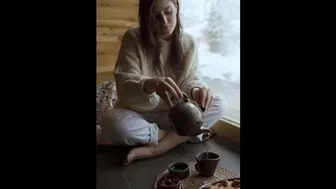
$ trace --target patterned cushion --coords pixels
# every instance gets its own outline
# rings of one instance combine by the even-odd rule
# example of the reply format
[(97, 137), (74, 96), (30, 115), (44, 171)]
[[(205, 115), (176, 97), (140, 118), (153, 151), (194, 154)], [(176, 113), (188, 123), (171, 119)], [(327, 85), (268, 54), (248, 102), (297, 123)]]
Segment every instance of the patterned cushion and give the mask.
[(101, 84), (98, 84), (96, 88), (96, 125), (99, 125), (100, 121), (101, 118), (106, 111), (106, 110), (111, 109), (113, 108), (113, 104), (115, 103), (117, 99), (117, 95), (116, 86), (114, 81), (109, 81)]

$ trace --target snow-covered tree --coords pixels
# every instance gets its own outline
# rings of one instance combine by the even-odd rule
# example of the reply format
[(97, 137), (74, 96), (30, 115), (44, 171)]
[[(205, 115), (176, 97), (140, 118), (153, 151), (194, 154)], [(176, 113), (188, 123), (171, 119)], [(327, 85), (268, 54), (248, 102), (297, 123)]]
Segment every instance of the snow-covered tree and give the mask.
[(213, 0), (211, 3), (209, 13), (206, 19), (206, 26), (204, 30), (204, 33), (206, 38), (209, 43), (209, 44), (213, 42), (220, 42), (222, 38), (224, 31), (223, 27), (224, 25), (224, 21), (221, 10), (219, 4), (220, 3), (216, 0)]

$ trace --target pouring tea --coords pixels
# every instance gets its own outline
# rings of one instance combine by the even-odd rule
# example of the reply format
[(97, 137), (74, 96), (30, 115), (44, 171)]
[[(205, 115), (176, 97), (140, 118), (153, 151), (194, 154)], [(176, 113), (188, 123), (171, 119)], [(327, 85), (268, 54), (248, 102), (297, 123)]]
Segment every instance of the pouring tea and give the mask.
[(172, 106), (169, 111), (168, 116), (170, 124), (175, 133), (181, 136), (196, 136), (203, 133), (210, 133), (210, 130), (204, 127), (205, 128), (202, 127), (204, 118), (200, 106), (194, 101), (188, 98), (188, 97), (184, 92), (183, 94), (183, 98), (175, 103), (176, 104), (170, 103), (173, 105)]

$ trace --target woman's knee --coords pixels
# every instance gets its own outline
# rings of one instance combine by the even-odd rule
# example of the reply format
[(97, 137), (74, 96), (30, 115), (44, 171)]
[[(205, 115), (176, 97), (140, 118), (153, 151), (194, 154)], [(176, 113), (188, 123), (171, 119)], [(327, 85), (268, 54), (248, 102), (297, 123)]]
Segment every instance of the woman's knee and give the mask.
[(212, 108), (215, 114), (216, 114), (218, 118), (223, 118), (221, 117), (227, 116), (228, 112), (228, 105), (227, 101), (225, 97), (221, 95), (214, 95), (212, 103)]
[(112, 109), (107, 111), (103, 117), (100, 123), (102, 132), (102, 136), (111, 140), (116, 144), (125, 145), (130, 145), (147, 144), (150, 139), (150, 131), (149, 126), (146, 121), (142, 119), (138, 113), (132, 111), (120, 109)]
[(215, 125), (218, 120), (227, 115), (228, 109), (227, 101), (226, 100), (223, 96), (215, 95), (214, 97), (213, 95), (212, 105), (208, 110), (204, 112), (204, 116), (203, 125), (205, 127), (210, 128)]
[(132, 136), (127, 126), (127, 114), (121, 110), (119, 109), (112, 109), (108, 111), (107, 111), (103, 116), (100, 123), (102, 132), (102, 136), (112, 140), (114, 142), (120, 144), (124, 144), (126, 139), (126, 137), (128, 141)]

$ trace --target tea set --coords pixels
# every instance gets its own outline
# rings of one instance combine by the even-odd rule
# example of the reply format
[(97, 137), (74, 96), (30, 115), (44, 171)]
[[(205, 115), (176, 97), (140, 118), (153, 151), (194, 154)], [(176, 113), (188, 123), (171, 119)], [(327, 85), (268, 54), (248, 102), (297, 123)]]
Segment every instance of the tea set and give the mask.
[[(203, 133), (210, 133), (210, 130), (206, 128), (202, 128), (203, 122), (203, 111), (201, 107), (195, 102), (188, 98), (188, 96), (183, 92), (183, 99), (170, 104), (174, 105), (170, 108), (168, 116), (170, 123), (170, 125), (174, 132), (181, 136), (196, 136)], [(182, 162), (176, 162), (168, 166), (168, 174), (159, 179), (156, 185), (156, 189), (182, 189), (181, 180), (187, 178), (190, 173), (189, 164)], [(210, 177), (214, 175), (215, 171), (220, 159), (219, 155), (215, 153), (211, 152), (204, 152), (196, 155), (195, 157), (196, 161), (195, 168), (200, 175), (204, 177)]]

